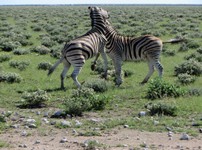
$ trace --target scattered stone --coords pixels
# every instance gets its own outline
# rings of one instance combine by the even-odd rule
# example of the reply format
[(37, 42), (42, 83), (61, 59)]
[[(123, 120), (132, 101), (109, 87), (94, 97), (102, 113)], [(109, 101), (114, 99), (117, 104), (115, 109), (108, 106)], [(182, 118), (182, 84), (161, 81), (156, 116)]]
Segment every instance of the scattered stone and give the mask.
[(62, 111), (63, 110), (59, 110), (55, 112), (51, 117), (52, 118), (66, 118), (66, 112)]
[(67, 140), (64, 136), (60, 141), (60, 143), (64, 143), (68, 141)]
[(48, 117), (49, 116), (49, 112), (44, 112), (43, 118), (44, 117)]
[(36, 144), (40, 144), (40, 140), (36, 140), (35, 143)]
[(173, 132), (169, 131), (168, 133), (168, 137), (172, 137), (173, 136)]
[(167, 127), (165, 128), (169, 131), (173, 131), (172, 130), (170, 127)]
[(47, 118), (42, 118), (42, 120), (45, 124), (49, 124), (49, 120), (48, 122)]
[(190, 138), (188, 134), (184, 133), (183, 133), (180, 139), (181, 140), (190, 140)]
[(202, 133), (202, 128), (201, 129), (200, 127), (199, 132)]
[(129, 128), (129, 125), (124, 125), (124, 128)]
[(98, 123), (100, 121), (97, 119), (93, 118), (89, 120), (93, 122), (95, 123)]
[(56, 125), (56, 121), (51, 121), (50, 124), (52, 125)]
[(36, 123), (36, 120), (34, 119), (28, 119), (25, 121), (29, 124)]
[(61, 125), (64, 127), (71, 127), (71, 123), (69, 121), (63, 120), (62, 122), (61, 120)]
[(16, 129), (20, 127), (20, 124), (15, 124), (10, 126), (13, 128)]
[(42, 113), (39, 111), (37, 111), (36, 114), (39, 115)]
[(29, 124), (28, 127), (31, 128), (37, 128), (36, 124), (32, 123), (33, 124)]
[(155, 126), (159, 124), (159, 121), (154, 120), (154, 122), (153, 122)]
[(22, 131), (21, 136), (27, 136), (28, 135), (26, 131), (24, 131), (26, 130)]
[(200, 124), (198, 123), (192, 123), (192, 126), (200, 126)]
[(82, 125), (82, 123), (80, 121), (76, 120), (75, 121), (76, 123), (75, 124), (77, 127)]
[(27, 148), (27, 145), (25, 144), (20, 144), (19, 147), (23, 148)]
[(140, 111), (138, 115), (140, 117), (142, 117), (146, 115), (146, 112), (144, 111)]
[(73, 128), (72, 132), (75, 136), (76, 135), (78, 134), (76, 130), (74, 129)]

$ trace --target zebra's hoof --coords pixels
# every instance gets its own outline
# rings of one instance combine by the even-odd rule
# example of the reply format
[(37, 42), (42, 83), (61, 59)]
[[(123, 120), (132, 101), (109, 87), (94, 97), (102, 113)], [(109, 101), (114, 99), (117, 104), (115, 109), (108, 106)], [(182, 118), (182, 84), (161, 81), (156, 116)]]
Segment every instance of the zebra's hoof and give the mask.
[(96, 67), (96, 64), (92, 64), (91, 66), (91, 70), (94, 71), (95, 71)]

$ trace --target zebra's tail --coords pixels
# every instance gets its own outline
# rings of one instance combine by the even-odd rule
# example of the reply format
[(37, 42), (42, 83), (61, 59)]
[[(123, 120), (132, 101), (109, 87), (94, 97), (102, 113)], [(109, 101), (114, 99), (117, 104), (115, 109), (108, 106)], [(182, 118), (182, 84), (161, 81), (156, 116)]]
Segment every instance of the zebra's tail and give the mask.
[(64, 59), (64, 57), (62, 57), (49, 69), (48, 76), (52, 74), (57, 67)]
[(176, 43), (185, 42), (185, 39), (171, 39), (167, 41), (163, 41), (163, 44), (168, 43), (175, 44)]

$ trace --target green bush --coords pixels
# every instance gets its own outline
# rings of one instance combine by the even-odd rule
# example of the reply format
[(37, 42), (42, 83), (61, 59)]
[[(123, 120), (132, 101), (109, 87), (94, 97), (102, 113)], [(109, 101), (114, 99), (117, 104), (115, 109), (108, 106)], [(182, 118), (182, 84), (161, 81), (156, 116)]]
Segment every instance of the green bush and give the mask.
[(86, 81), (84, 84), (84, 86), (88, 88), (92, 88), (95, 92), (103, 92), (107, 91), (109, 86), (107, 82), (105, 81), (107, 80), (101, 79), (91, 79), (93, 80)]
[(10, 73), (0, 72), (0, 82), (15, 83), (17, 83), (21, 82), (22, 78), (19, 74), (15, 73)]
[(39, 46), (31, 48), (31, 50), (29, 51), (34, 52), (40, 54), (40, 55), (44, 55), (49, 53), (50, 51), (50, 49), (43, 45), (42, 45), (40, 46)]
[(24, 49), (15, 49), (14, 51), (13, 49), (13, 54), (18, 55), (24, 55), (29, 53), (30, 52)]
[(152, 82), (150, 82), (147, 90), (147, 94), (146, 96), (147, 98), (152, 100), (155, 99), (167, 97), (178, 97), (182, 95), (184, 95), (185, 92), (180, 88), (178, 86), (167, 83), (161, 79), (157, 78), (153, 80), (150, 81)]
[(38, 69), (45, 70), (49, 70), (51, 68), (52, 64), (49, 62), (42, 62), (38, 64)]
[(50, 98), (46, 91), (42, 90), (38, 90), (34, 92), (24, 92), (22, 96), (21, 95), (22, 100), (18, 102), (18, 107), (23, 108), (40, 108), (46, 106), (47, 101), (50, 99)]
[(18, 61), (12, 60), (14, 61), (10, 61), (9, 64), (10, 66), (18, 69), (22, 71), (23, 70), (24, 70), (28, 67), (30, 63), (26, 61)]
[(194, 75), (199, 76), (202, 74), (202, 64), (199, 62), (193, 59), (191, 59), (187, 61), (175, 67), (175, 68), (174, 72), (177, 77), (178, 74), (182, 74), (186, 73), (190, 75)]
[(187, 56), (185, 56), (185, 59), (188, 60), (193, 59), (199, 62), (202, 62), (202, 54), (198, 52), (194, 52), (196, 53), (193, 53)]
[(178, 74), (178, 81), (182, 84), (189, 84), (195, 82), (196, 78), (195, 76), (192, 76), (186, 73), (182, 74)]
[(0, 55), (0, 63), (6, 61), (7, 61), (11, 59), (11, 56), (6, 54), (2, 54), (4, 55)]
[(145, 107), (149, 110), (150, 115), (163, 115), (172, 116), (176, 116), (177, 107), (174, 105), (162, 103), (158, 103), (154, 104), (156, 103), (153, 104), (149, 103), (151, 104), (147, 104)]
[(108, 103), (108, 99), (106, 97), (102, 96), (96, 95), (93, 89), (87, 88), (83, 88), (75, 90), (73, 90), (71, 97), (64, 100), (65, 112), (73, 116), (81, 116), (84, 111), (96, 110), (100, 110), (104, 109), (107, 103)]

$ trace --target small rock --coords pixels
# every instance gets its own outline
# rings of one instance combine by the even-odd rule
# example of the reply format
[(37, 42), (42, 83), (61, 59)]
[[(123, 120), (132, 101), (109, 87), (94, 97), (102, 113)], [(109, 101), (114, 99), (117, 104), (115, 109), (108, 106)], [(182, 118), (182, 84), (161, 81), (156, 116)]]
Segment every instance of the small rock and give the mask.
[(80, 121), (76, 120), (75, 119), (76, 124), (75, 124), (77, 127), (82, 125), (82, 123)]
[(153, 122), (155, 126), (159, 124), (159, 121), (154, 120), (154, 122)]
[(13, 128), (16, 129), (20, 127), (20, 124), (15, 124), (10, 126)]
[(29, 124), (28, 127), (31, 128), (36, 128), (38, 127), (34, 124)]
[(146, 115), (146, 112), (144, 111), (140, 111), (138, 115), (140, 117), (142, 117)]
[(64, 136), (60, 141), (60, 143), (64, 143), (68, 141), (67, 140)]
[(25, 144), (20, 144), (19, 147), (23, 148), (27, 148), (27, 145)]
[(51, 117), (52, 118), (65, 118), (66, 117), (66, 113), (64, 111), (60, 110), (56, 111)]
[(181, 140), (190, 140), (190, 138), (188, 134), (184, 133), (183, 134), (180, 139)]
[(34, 119), (27, 119), (26, 122), (32, 124), (32, 123), (36, 123), (36, 120)]
[(173, 135), (173, 134), (170, 130), (168, 133), (168, 137), (172, 137)]
[(49, 112), (44, 112), (43, 118), (44, 117), (48, 117), (49, 116)]
[(202, 128), (201, 129), (200, 127), (199, 132), (202, 133)]
[(47, 118), (42, 118), (43, 119), (41, 120), (47, 124), (49, 124), (49, 120), (48, 122)]
[(36, 114), (39, 115), (42, 113), (39, 111), (37, 111)]
[(200, 126), (200, 124), (198, 123), (192, 123), (192, 126)]
[(61, 125), (65, 127), (71, 127), (71, 123), (69, 121), (63, 120), (62, 122), (61, 120)]
[(74, 135), (78, 134), (76, 130), (74, 128), (72, 132)]
[(173, 131), (172, 130), (170, 127), (167, 127), (165, 128), (169, 131)]
[(24, 131), (26, 130), (22, 131), (21, 136), (27, 136), (28, 135), (26, 131)]
[(124, 128), (129, 128), (129, 125), (124, 125)]
[(40, 142), (40, 140), (36, 140), (35, 143), (35, 144), (39, 144)]
[(51, 121), (50, 123), (51, 125), (55, 125), (56, 123), (56, 121)]

